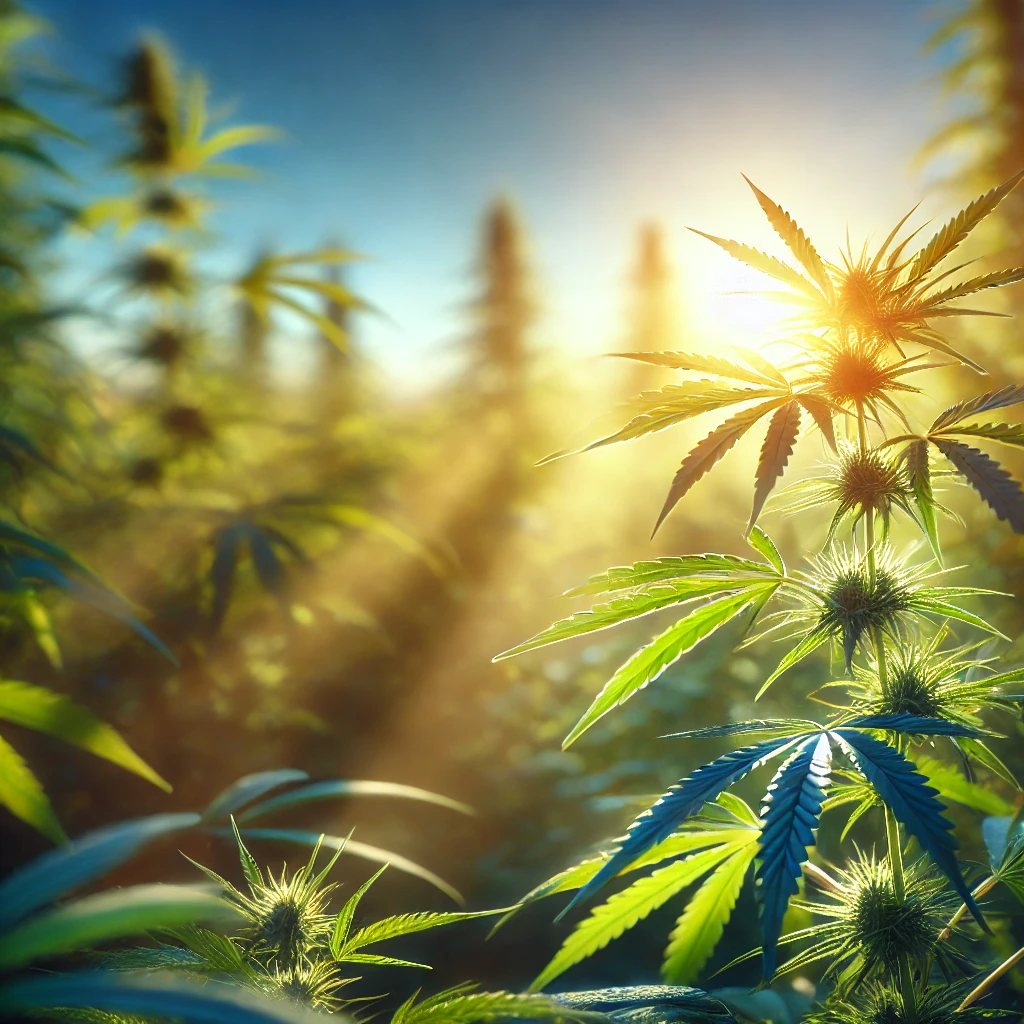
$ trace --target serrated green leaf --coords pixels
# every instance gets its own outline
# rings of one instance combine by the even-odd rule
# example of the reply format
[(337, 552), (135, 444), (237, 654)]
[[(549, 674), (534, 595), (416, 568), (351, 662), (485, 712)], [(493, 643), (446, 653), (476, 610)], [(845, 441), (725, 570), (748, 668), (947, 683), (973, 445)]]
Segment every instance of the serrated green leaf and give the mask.
[(938, 792), (941, 797), (983, 812), (989, 815), (1012, 815), (1016, 808), (990, 788), (971, 781), (965, 776), (962, 770), (931, 758), (916, 755), (914, 759), (919, 771), (926, 776), (929, 782)]
[(494, 661), (503, 660), (529, 651), (636, 619), (655, 611), (724, 592), (728, 593), (749, 585), (731, 578), (690, 577), (683, 579), (650, 584), (632, 593), (574, 614), (554, 624), (527, 641), (494, 657)]
[(774, 229), (821, 290), (824, 296), (829, 297), (833, 294), (833, 284), (818, 253), (809, 239), (790, 214), (758, 188), (744, 175), (758, 202)]
[(250, 886), (259, 887), (264, 885), (262, 874), (255, 859), (245, 845), (241, 833), (233, 815), (230, 820), (232, 833), (237, 846), (239, 858), (243, 873)]
[(416, 1003), (417, 993), (404, 1002), (391, 1018), (391, 1024), (486, 1024), (506, 1020), (543, 1021), (548, 1020), (598, 1020), (595, 1016), (557, 1003), (541, 995), (515, 994), (504, 992), (476, 992), (473, 985), (461, 985), (427, 997)]
[(779, 382), (775, 374), (768, 376), (729, 360), (714, 355), (680, 352), (669, 352), (618, 352), (608, 353), (613, 357), (624, 358), (679, 370), (707, 373), (760, 386), (776, 386)]
[(941, 566), (941, 551), (936, 518), (936, 503), (932, 489), (930, 469), (928, 443), (924, 439), (910, 442), (906, 450), (906, 464), (909, 484), (912, 491), (920, 522), (936, 559)]
[(715, 243), (736, 259), (746, 264), (754, 269), (788, 285), (812, 300), (821, 301), (822, 297), (821, 292), (809, 281), (791, 267), (779, 260), (748, 245), (689, 228), (695, 233)]
[(771, 491), (782, 476), (795, 447), (800, 425), (800, 404), (794, 400), (776, 410), (773, 415), (763, 444), (755, 473), (755, 492), (753, 505), (747, 529), (748, 533), (753, 527)]
[(645, 393), (633, 404), (639, 411), (620, 429), (581, 448), (558, 452), (541, 460), (539, 466), (571, 454), (576, 454), (655, 433), (709, 412), (717, 411), (737, 404), (776, 397), (781, 393), (779, 388), (733, 388), (712, 384), (709, 380), (681, 385), (669, 385), (656, 392)]
[(360, 929), (349, 937), (343, 946), (339, 959), (348, 959), (350, 953), (368, 945), (465, 921), (495, 916), (506, 912), (508, 908), (497, 909), (477, 912), (461, 912), (448, 913), (422, 912), (400, 915), (384, 918)]
[(673, 479), (669, 492), (655, 526), (655, 533), (675, 506), (701, 478), (709, 472), (735, 445), (759, 419), (788, 402), (785, 397), (772, 399), (736, 413), (695, 445), (683, 460)]
[(1024, 175), (1023, 171), (974, 201), (950, 220), (914, 257), (908, 276), (909, 281), (919, 280), (953, 251), (984, 218), (988, 216), (1015, 187)]
[(688, 984), (695, 981), (717, 945), (736, 903), (748, 868), (757, 854), (756, 833), (752, 833), (750, 845), (740, 849), (717, 867), (691, 898), (671, 934), (661, 971), (663, 979), (669, 984)]
[(336, 917), (329, 946), (331, 954), (337, 961), (348, 941), (355, 912), (362, 897), (387, 868), (386, 863), (360, 886), (346, 902)]
[(759, 699), (780, 676), (815, 651), (827, 641), (827, 636), (821, 632), (811, 631), (799, 643), (782, 658), (779, 664), (760, 688), (755, 699)]
[(703, 605), (675, 623), (646, 646), (642, 648), (617, 670), (563, 742), (563, 749), (567, 748), (598, 720), (615, 707), (624, 703), (637, 691), (655, 679), (681, 656), (719, 628), (739, 615), (757, 596), (777, 587), (777, 583), (759, 581), (746, 585), (741, 592), (727, 595)]
[(565, 592), (563, 596), (571, 598), (593, 594), (599, 594), (635, 588), (656, 582), (676, 579), (698, 575), (711, 575), (732, 574), (741, 581), (745, 574), (770, 575), (775, 571), (772, 566), (746, 558), (714, 553), (705, 553), (700, 555), (672, 556), (639, 562), (631, 566), (613, 567), (591, 577), (585, 584)]
[(765, 557), (777, 573), (784, 576), (786, 572), (785, 563), (776, 545), (762, 528), (755, 525), (748, 531), (747, 541), (753, 548)]
[(638, 880), (597, 907), (576, 928), (566, 940), (556, 955), (531, 985), (529, 991), (535, 992), (543, 988), (570, 967), (597, 952), (721, 862), (751, 844), (745, 836), (742, 843), (724, 844), (687, 857)]

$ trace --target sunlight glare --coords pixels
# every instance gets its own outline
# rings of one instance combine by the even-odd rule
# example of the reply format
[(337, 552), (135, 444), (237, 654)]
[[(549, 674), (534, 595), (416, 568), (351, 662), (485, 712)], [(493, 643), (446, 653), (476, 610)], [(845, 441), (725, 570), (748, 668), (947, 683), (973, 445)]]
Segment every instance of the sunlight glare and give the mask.
[(704, 282), (707, 286), (701, 308), (695, 311), (702, 322), (714, 325), (713, 332), (717, 340), (762, 352), (786, 334), (785, 320), (792, 315), (791, 308), (763, 294), (767, 285), (770, 289), (772, 282), (757, 272), (732, 259), (720, 260), (716, 258), (704, 265)]

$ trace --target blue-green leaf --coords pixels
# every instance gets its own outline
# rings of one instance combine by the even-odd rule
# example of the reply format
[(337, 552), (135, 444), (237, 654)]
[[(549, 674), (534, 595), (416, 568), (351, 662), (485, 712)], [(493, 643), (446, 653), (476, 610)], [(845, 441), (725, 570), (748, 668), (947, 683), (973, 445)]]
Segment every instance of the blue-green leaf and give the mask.
[(62, 569), (43, 558), (32, 558), (17, 556), (8, 558), (8, 563), (17, 578), (33, 586), (42, 585), (56, 587), (83, 603), (87, 604), (124, 623), (174, 665), (178, 664), (177, 659), (161, 640), (129, 611), (127, 602), (109, 589), (96, 585), (89, 580), (83, 581), (68, 576)]
[(195, 1024), (321, 1024), (326, 1018), (291, 1001), (273, 1000), (248, 992), (235, 985), (212, 981), (194, 982), (175, 973), (149, 972), (142, 974), (106, 971), (85, 971), (22, 977), (0, 986), (0, 1008), (9, 1013), (18, 1014), (40, 1010), (70, 1008), (99, 1011), (134, 1017), (169, 1019)]
[(761, 733), (781, 733), (792, 734), (799, 731), (816, 730), (820, 728), (814, 721), (796, 719), (769, 719), (765, 720), (754, 720), (707, 727), (675, 733), (665, 734), (658, 738), (681, 738), (685, 739), (716, 738), (740, 734)]
[(279, 769), (246, 775), (237, 780), (218, 795), (209, 805), (203, 814), (203, 820), (208, 821), (225, 820), (228, 816), (272, 790), (286, 784), (306, 781), (309, 777), (306, 772), (295, 769)]
[(316, 801), (353, 796), (380, 796), (410, 799), (434, 804), (469, 815), (476, 813), (468, 805), (436, 793), (418, 787), (397, 783), (366, 780), (327, 780), (306, 785), (275, 796), (249, 807), (236, 817), (240, 823), (249, 822), (276, 811)]
[(788, 901), (797, 891), (801, 868), (807, 857), (807, 848), (813, 845), (831, 769), (831, 749), (827, 735), (822, 734), (804, 742), (778, 772), (768, 790), (762, 815), (764, 823), (759, 843), (758, 889), (762, 905), (762, 960), (764, 977), (769, 980), (775, 972), (777, 946)]
[(238, 911), (225, 901), (201, 889), (170, 885), (154, 884), (115, 889), (83, 897), (37, 914), (0, 936), (0, 970), (20, 967), (37, 959), (83, 949), (114, 939), (155, 930), (178, 928), (202, 920), (229, 920), (237, 916)]
[(988, 735), (985, 731), (976, 729), (944, 719), (903, 713), (859, 716), (842, 724), (843, 728), (876, 729), (921, 736), (954, 736), (977, 737)]
[(921, 848), (947, 877), (958, 894), (982, 927), (988, 931), (980, 910), (962, 876), (955, 853), (958, 844), (953, 834), (953, 823), (944, 815), (945, 807), (936, 797), (937, 792), (928, 781), (901, 752), (866, 734), (852, 729), (836, 729), (833, 734), (838, 736), (852, 753), (858, 768), (872, 785), (900, 823), (916, 838)]
[(730, 752), (696, 770), (692, 775), (673, 786), (652, 806), (634, 820), (618, 848), (592, 879), (581, 888), (559, 917), (595, 893), (614, 876), (652, 847), (668, 838), (681, 822), (699, 812), (704, 805), (763, 761), (797, 742), (802, 736), (770, 739)]
[(32, 912), (73, 890), (98, 878), (130, 858), (146, 844), (166, 835), (195, 826), (200, 820), (197, 814), (164, 814), (121, 823), (89, 832), (57, 849), (42, 855), (8, 876), (0, 885), (0, 930), (5, 930)]
[(283, 600), (286, 580), (285, 570), (267, 535), (259, 525), (249, 522), (248, 527), (248, 540), (252, 561), (261, 585), (278, 599)]
[(219, 627), (225, 616), (231, 599), (238, 560), (239, 550), (247, 525), (244, 521), (220, 529), (214, 537), (214, 555), (210, 576), (214, 591), (211, 615), (214, 626)]

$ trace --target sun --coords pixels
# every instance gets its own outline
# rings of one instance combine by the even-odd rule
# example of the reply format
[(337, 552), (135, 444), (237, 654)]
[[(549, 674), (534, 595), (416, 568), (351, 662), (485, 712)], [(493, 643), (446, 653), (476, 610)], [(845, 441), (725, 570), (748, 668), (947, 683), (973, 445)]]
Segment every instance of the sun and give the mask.
[(716, 253), (716, 259), (706, 261), (702, 272), (703, 298), (699, 309), (694, 311), (702, 322), (713, 326), (709, 333), (719, 344), (736, 345), (771, 355), (786, 332), (785, 320), (792, 311), (765, 294), (765, 278), (754, 270), (732, 260), (719, 260)]

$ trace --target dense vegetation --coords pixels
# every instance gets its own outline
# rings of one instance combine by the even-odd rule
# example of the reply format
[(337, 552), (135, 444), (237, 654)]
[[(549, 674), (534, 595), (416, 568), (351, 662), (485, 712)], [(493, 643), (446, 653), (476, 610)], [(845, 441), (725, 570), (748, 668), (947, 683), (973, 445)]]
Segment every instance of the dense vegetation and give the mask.
[[(354, 290), (344, 223), (296, 251), (238, 252), (216, 217), (238, 189), (259, 190), (243, 161), (249, 148), (281, 143), (273, 127), (220, 120), (209, 86), (156, 37), (143, 38), (102, 83), (67, 83), (45, 62), (44, 24), (11, 3), (0, 6), (0, 650), (0, 867), (0, 1012), (37, 1019), (267, 1021), (386, 1012), (395, 1024), (502, 1020), (963, 1022), (1019, 1018), (1024, 842), (1019, 782), (1024, 620), (1013, 601), (1024, 577), (1020, 358), (1013, 314), (1020, 304), (1022, 16), (1018, 4), (971, 0), (934, 34), (956, 114), (921, 156), (952, 172), (942, 185), (970, 205), (924, 235), (909, 213), (882, 242), (826, 259), (783, 208), (751, 183), (755, 200), (784, 244), (782, 259), (715, 234), (704, 237), (766, 276), (791, 314), (785, 339), (767, 351), (707, 352), (674, 315), (667, 241), (655, 222), (638, 228), (617, 352), (585, 382), (542, 342), (543, 297), (517, 207), (504, 197), (483, 211), (455, 376), (416, 400), (396, 398), (360, 346), (360, 323), (381, 313)], [(103, 115), (111, 142), (100, 181), (72, 178), (65, 165), (86, 143), (41, 111), (52, 88)], [(716, 508), (750, 502), (748, 485), (711, 469), (756, 455), (746, 534), (730, 534)], [(680, 433), (689, 443), (660, 511), (651, 504)], [(101, 270), (83, 291), (68, 272), (78, 258)], [(598, 439), (571, 449), (579, 424), (598, 419)], [(570, 931), (550, 920), (562, 892), (561, 915), (586, 910)], [(556, 594), (589, 604), (559, 619)], [(690, 420), (718, 416), (703, 438)]]

